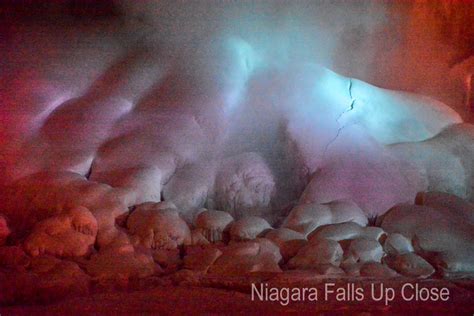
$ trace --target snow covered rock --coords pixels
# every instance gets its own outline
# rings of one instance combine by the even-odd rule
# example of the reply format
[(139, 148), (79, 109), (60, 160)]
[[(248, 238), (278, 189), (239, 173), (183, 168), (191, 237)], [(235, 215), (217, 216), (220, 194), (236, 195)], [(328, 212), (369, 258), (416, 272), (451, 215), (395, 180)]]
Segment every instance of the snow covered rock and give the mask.
[(328, 224), (332, 223), (332, 215), (329, 206), (316, 203), (309, 204), (301, 204), (292, 209), (290, 213), (284, 221), (282, 227), (288, 228), (295, 231), (299, 232), (306, 236), (319, 226)]
[(224, 232), (228, 232), (230, 225), (234, 220), (232, 216), (226, 212), (213, 210), (204, 210), (197, 215), (195, 222), (196, 229), (211, 243), (222, 241)]
[(210, 243), (207, 238), (203, 235), (203, 231), (200, 229), (193, 229), (191, 232), (191, 245), (209, 245)]
[[(209, 147), (207, 136), (192, 114), (186, 113), (189, 109), (182, 109), (182, 113), (171, 111), (158, 112), (155, 108), (154, 113), (146, 114), (140, 111), (134, 112), (124, 118), (115, 128), (115, 133), (101, 147), (94, 162), (94, 166), (92, 170), (91, 179), (131, 192), (133, 197), (132, 205), (150, 201), (157, 202), (161, 200), (161, 194), (164, 184), (168, 182), (184, 160), (190, 163), (197, 161), (199, 156)], [(141, 153), (138, 155), (129, 155), (124, 153)], [(170, 189), (167, 193), (174, 190)]]
[(205, 205), (228, 212), (237, 218), (254, 215), (262, 215), (270, 211), (270, 203), (275, 191), (275, 182), (271, 171), (263, 159), (259, 154), (251, 152), (222, 159), (208, 159), (187, 165), (177, 170), (170, 180), (164, 187), (163, 192), (165, 200), (176, 204), (185, 219), (191, 222), (197, 210)]
[(64, 213), (52, 217), (39, 222), (35, 225), (32, 232), (24, 242), (24, 248), (30, 255), (35, 256), (46, 254), (63, 257), (78, 257), (86, 255), (90, 252), (96, 239), (98, 229), (96, 219), (88, 209), (84, 207), (75, 207)]
[(196, 214), (196, 211), (205, 206), (205, 204), (210, 196), (212, 195), (218, 162), (215, 160), (205, 160), (184, 166), (176, 171), (176, 172), (165, 185), (163, 189), (163, 196), (164, 200), (174, 203), (179, 210), (183, 217), (187, 222), (192, 223)]
[(380, 262), (384, 254), (383, 249), (381, 245), (378, 241), (371, 239), (359, 238), (351, 240), (348, 248), (344, 254), (344, 261), (347, 262), (357, 263), (360, 262)]
[(135, 205), (147, 202), (157, 202), (161, 201), (161, 189), (162, 191), (161, 179), (162, 175), (159, 169), (151, 167), (133, 167), (129, 168), (100, 171), (94, 168), (89, 179), (100, 183), (105, 183), (113, 187), (120, 188), (128, 193), (128, 204)]
[(440, 208), (447, 209), (455, 213), (460, 214), (474, 224), (474, 204), (457, 196), (450, 194), (442, 192), (419, 192), (416, 197), (415, 204), (428, 206), (434, 208)]
[(464, 123), (462, 124), (456, 124), (448, 127), (432, 138), (419, 143), (402, 143), (389, 146), (390, 152), (401, 160), (416, 166), (417, 169), (421, 171), (428, 184), (426, 189), (418, 191), (428, 191), (445, 192), (473, 202), (474, 196), (473, 186), (474, 180), (474, 163), (472, 159), (474, 152), (474, 125)]
[(308, 240), (312, 241), (318, 239), (329, 239), (333, 240), (338, 241), (361, 238), (369, 239), (379, 241), (385, 233), (380, 227), (375, 227), (371, 226), (367, 227), (363, 227), (358, 224), (354, 222), (343, 222), (345, 223), (330, 224), (324, 225), (317, 228), (312, 233), (308, 235)]
[(384, 262), (393, 269), (403, 275), (410, 277), (416, 277), (425, 278), (431, 276), (436, 270), (425, 260), (421, 257), (416, 254), (412, 253), (406, 253), (402, 254), (393, 256), (388, 256), (384, 258)]
[(328, 153), (327, 162), (314, 173), (310, 182), (305, 189), (300, 199), (300, 203), (317, 203), (324, 204), (336, 200), (349, 200), (355, 202), (364, 212), (368, 216), (381, 215), (395, 204), (413, 201), (417, 193), (426, 189), (426, 183), (422, 173), (422, 169), (393, 157), (390, 152), (376, 144), (369, 143), (369, 145), (352, 148), (358, 143), (346, 145), (347, 141), (351, 141), (350, 137), (346, 142), (341, 139), (341, 144), (334, 144), (333, 153)]
[(246, 216), (261, 216), (270, 211), (272, 197), (275, 193), (275, 183), (273, 175), (266, 163), (261, 156), (255, 153), (246, 153), (225, 159), (219, 169), (216, 177), (214, 203), (213, 208), (228, 212), (236, 219)]
[[(379, 220), (380, 226), (388, 233), (399, 233), (408, 238), (411, 242), (416, 253), (427, 259), (431, 262), (437, 262), (435, 268), (446, 275), (460, 273), (472, 273), (474, 269), (472, 262), (474, 262), (474, 249), (473, 245), (474, 237), (474, 225), (464, 216), (462, 212), (456, 213), (447, 209), (435, 208), (419, 205), (402, 204), (394, 207), (385, 214)], [(426, 219), (430, 219), (428, 223)]]
[(284, 221), (282, 226), (302, 233), (306, 236), (317, 229), (317, 228), (325, 225), (343, 223), (353, 223), (351, 224), (342, 224), (353, 227), (353, 229), (358, 229), (362, 226), (366, 226), (368, 222), (367, 216), (364, 213), (355, 203), (347, 200), (336, 200), (324, 204), (320, 204), (316, 202), (303, 204), (298, 205), (292, 209), (290, 213)]
[[(453, 248), (451, 251), (439, 252), (427, 252), (420, 249), (415, 252), (431, 263), (440, 275), (446, 278), (472, 278), (474, 275), (474, 264), (472, 252), (472, 248), (467, 249), (463, 249), (456, 251)], [(418, 249), (418, 243), (415, 239), (415, 249)]]
[(363, 233), (364, 238), (376, 240), (380, 242), (381, 242), (384, 240), (385, 240), (387, 234), (386, 233), (382, 228), (374, 226), (367, 226), (369, 227), (365, 227)]
[(180, 255), (180, 249), (153, 249), (152, 254), (153, 260), (162, 268), (164, 273), (168, 273), (177, 271), (182, 264), (182, 261)]
[(279, 266), (279, 262), (283, 259), (278, 248), (274, 243), (267, 239), (263, 238), (250, 241), (238, 242), (234, 242), (230, 244), (222, 250), (223, 253), (209, 269), (209, 273), (220, 275), (245, 275), (252, 272), (281, 272), (281, 268)]
[(330, 207), (332, 215), (332, 223), (334, 224), (346, 222), (353, 222), (365, 227), (368, 223), (367, 217), (364, 212), (357, 204), (350, 200), (336, 200), (325, 204)]
[(390, 278), (397, 277), (398, 273), (390, 268), (386, 265), (381, 263), (375, 262), (367, 262), (363, 264), (362, 264), (360, 268), (360, 276), (367, 277), (378, 278), (376, 279)]
[(295, 256), (288, 261), (288, 268), (293, 269), (314, 269), (321, 265), (332, 265), (339, 266), (340, 263), (343, 257), (343, 251), (341, 247), (337, 241), (326, 239), (319, 239), (319, 240), (312, 242), (301, 248)]
[(264, 219), (259, 217), (253, 216), (246, 216), (232, 223), (229, 233), (230, 233), (230, 239), (235, 241), (244, 240), (251, 240), (255, 239), (263, 234), (271, 228), (270, 224)]
[(43, 172), (24, 178), (13, 183), (0, 192), (1, 200), (3, 201), (2, 210), (9, 220), (9, 224), (15, 232), (14, 238), (22, 238), (24, 233), (32, 229), (33, 225), (39, 221), (58, 215), (74, 207), (82, 206), (88, 209), (94, 216), (97, 221), (98, 229), (97, 241), (100, 247), (113, 241), (119, 234), (115, 226), (115, 217), (128, 212), (127, 203), (128, 193), (123, 191), (115, 189), (107, 185), (89, 181), (81, 175), (70, 172)]
[(109, 246), (102, 249), (97, 253), (93, 255), (87, 263), (86, 268), (87, 273), (98, 280), (121, 279), (127, 280), (130, 278), (142, 278), (161, 272), (160, 268), (154, 261), (151, 255), (134, 249), (132, 245), (124, 245), (122, 246)]
[(287, 228), (280, 228), (272, 230), (265, 234), (265, 238), (270, 240), (276, 244), (280, 249), (282, 256), (285, 261), (295, 256), (302, 247), (307, 244), (307, 241), (303, 234), (297, 232)]
[(177, 210), (171, 203), (167, 202), (156, 203), (148, 202), (137, 206), (127, 220), (127, 226), (133, 244), (143, 246), (147, 248), (158, 249), (174, 249), (182, 245), (191, 244), (191, 233), (187, 224), (180, 216)]
[(279, 228), (268, 231), (268, 233), (264, 237), (271, 240), (278, 245), (280, 245), (287, 241), (298, 240), (304, 240), (306, 239), (303, 234), (300, 233), (287, 228)]
[(398, 233), (391, 233), (393, 234), (389, 234), (384, 243), (383, 246), (384, 251), (389, 255), (399, 255), (407, 253), (414, 252), (414, 249), (410, 240), (404, 236)]
[(333, 224), (329, 224), (321, 226), (314, 230), (308, 237), (309, 240), (324, 239), (328, 239), (338, 241), (350, 239), (354, 239), (362, 236), (364, 232), (364, 227), (362, 227), (358, 224), (351, 222), (344, 222), (346, 223)]

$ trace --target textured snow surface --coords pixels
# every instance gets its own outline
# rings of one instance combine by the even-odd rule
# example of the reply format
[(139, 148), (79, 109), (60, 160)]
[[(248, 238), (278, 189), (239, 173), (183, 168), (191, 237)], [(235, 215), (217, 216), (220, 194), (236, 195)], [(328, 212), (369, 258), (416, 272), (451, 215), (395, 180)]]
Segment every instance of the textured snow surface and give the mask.
[[(428, 97), (383, 89), (354, 78), (345, 77), (309, 60), (278, 62), (268, 51), (239, 36), (210, 36), (183, 55), (172, 56), (158, 43), (127, 45), (90, 32), (84, 37), (65, 28), (64, 48), (43, 49), (36, 65), (31, 61), (19, 67), (26, 49), (19, 44), (17, 53), (7, 54), (12, 79), (2, 94), (0, 141), (0, 252), (6, 254), (2, 267), (22, 268), (33, 262), (20, 276), (26, 280), (0, 301), (13, 301), (38, 278), (54, 278), (52, 289), (63, 287), (69, 291), (83, 291), (82, 284), (144, 278), (177, 272), (176, 278), (191, 279), (205, 273), (238, 276), (259, 272), (279, 273), (289, 269), (311, 269), (324, 276), (428, 277), (435, 273), (445, 276), (472, 276), (472, 220), (474, 192), (474, 126), (463, 122), (458, 114), (446, 105)], [(82, 283), (63, 283), (68, 274), (75, 274)], [(50, 267), (39, 272), (29, 269), (37, 264)], [(46, 34), (43, 45), (57, 43)], [(67, 47), (76, 40), (83, 44), (73, 49)], [(0, 281), (8, 277), (0, 269)], [(62, 267), (55, 276), (53, 266)]]
[[(388, 155), (384, 146), (388, 144), (424, 141), (434, 136), (445, 127), (462, 121), (455, 112), (440, 102), (425, 97), (385, 90), (360, 81), (341, 76), (321, 66), (309, 63), (277, 65), (268, 60), (243, 39), (217, 37), (198, 48), (184, 71), (156, 47), (131, 48), (118, 57), (93, 57), (108, 61), (108, 67), (90, 70), (88, 76), (96, 80), (72, 79), (85, 71), (81, 65), (71, 65), (59, 79), (41, 73), (15, 85), (24, 89), (10, 92), (1, 115), (8, 127), (2, 132), (0, 147), (2, 155), (2, 183), (8, 184), (40, 172), (71, 172), (128, 192), (128, 206), (150, 201), (159, 202), (164, 197), (187, 211), (204, 206), (209, 198), (217, 207), (239, 216), (248, 211), (269, 209), (272, 200), (288, 202), (287, 196), (307, 176), (322, 168), (320, 180), (324, 186), (340, 193), (314, 197), (310, 191), (304, 198), (328, 202), (349, 196), (370, 212), (377, 212), (367, 205), (366, 189), (358, 185), (358, 192), (346, 187), (356, 182), (376, 183), (387, 176), (394, 179), (387, 188), (379, 187), (380, 206), (383, 210), (420, 190), (416, 174), (406, 175), (406, 163), (401, 163)], [(59, 71), (52, 66), (49, 72)], [(298, 170), (307, 170), (302, 176)]]
[[(313, 283), (322, 286), (324, 280), (355, 281), (368, 288), (368, 280), (379, 279), (396, 286), (407, 281), (452, 287), (454, 304), (466, 310), (470, 299), (474, 264), (474, 126), (464, 122), (454, 108), (467, 117), (457, 106), (463, 79), (472, 72), (472, 58), (451, 67), (462, 54), (457, 44), (447, 50), (416, 36), (423, 19), (415, 13), (404, 27), (382, 3), (336, 4), (316, 1), (307, 6), (250, 3), (255, 13), (238, 4), (218, 4), (211, 8), (196, 2), (179, 5), (164, 1), (141, 4), (120, 0), (126, 14), (109, 19), (41, 21), (12, 22), (0, 43), (0, 300), (0, 304), (47, 303), (72, 296), (111, 292), (97, 302), (120, 300), (115, 289), (139, 290), (146, 295), (135, 300), (159, 309), (196, 307), (198, 298), (227, 310), (242, 303), (221, 304), (229, 294), (244, 297), (250, 282), (258, 281), (286, 285)], [(450, 106), (427, 96), (382, 88), (395, 87), (436, 95)], [(213, 300), (217, 292), (202, 287), (225, 288), (228, 293)], [(176, 305), (175, 289), (191, 304)], [(121, 299), (123, 310), (133, 310), (133, 302)], [(398, 304), (397, 311), (411, 310), (418, 305)], [(171, 285), (196, 285), (202, 288), (182, 290)], [(444, 68), (443, 55), (449, 56), (451, 72)], [(392, 22), (397, 30), (382, 39)], [(386, 312), (392, 310), (374, 304), (369, 308)], [(147, 291), (165, 285), (166, 293)], [(340, 307), (334, 301), (317, 307)], [(442, 306), (430, 303), (427, 310)]]

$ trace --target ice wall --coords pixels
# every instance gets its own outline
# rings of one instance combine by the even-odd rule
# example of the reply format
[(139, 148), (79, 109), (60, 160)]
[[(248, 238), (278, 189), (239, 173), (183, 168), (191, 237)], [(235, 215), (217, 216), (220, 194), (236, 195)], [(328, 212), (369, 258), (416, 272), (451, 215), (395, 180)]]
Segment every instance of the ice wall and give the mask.
[[(362, 126), (364, 135), (381, 146), (397, 142), (426, 140), (447, 125), (461, 120), (441, 103), (408, 94), (394, 93), (366, 84), (364, 80), (383, 87), (430, 92), (421, 82), (441, 88), (446, 68), (432, 70), (427, 63), (447, 60), (452, 52), (467, 54), (469, 49), (460, 38), (459, 45), (448, 51), (430, 49), (425, 55), (418, 55), (422, 48), (413, 42), (417, 38), (430, 48), (445, 44), (445, 37), (433, 36), (418, 19), (433, 21), (433, 16), (456, 15), (442, 6), (425, 4), (403, 5), (375, 2), (324, 2), (220, 3), (211, 7), (208, 2), (179, 3), (165, 1), (140, 3), (120, 1), (115, 4), (118, 13), (102, 19), (76, 18), (64, 14), (60, 4), (39, 12), (56, 21), (29, 16), (20, 26), (11, 15), (2, 44), (2, 106), (0, 134), (2, 183), (7, 183), (40, 171), (66, 170), (86, 176), (93, 180), (146, 193), (136, 200), (160, 199), (163, 184), (168, 182), (176, 170), (204, 159), (218, 159), (248, 151), (259, 151), (274, 170), (293, 169), (292, 161), (301, 160), (309, 175), (322, 165), (329, 149), (340, 148), (332, 146), (346, 124)], [(452, 31), (460, 36), (470, 31), (461, 28)], [(346, 76), (341, 76), (320, 65), (326, 66)], [(383, 51), (388, 40), (391, 44), (388, 51)], [(352, 142), (352, 136), (346, 136), (347, 144)]]

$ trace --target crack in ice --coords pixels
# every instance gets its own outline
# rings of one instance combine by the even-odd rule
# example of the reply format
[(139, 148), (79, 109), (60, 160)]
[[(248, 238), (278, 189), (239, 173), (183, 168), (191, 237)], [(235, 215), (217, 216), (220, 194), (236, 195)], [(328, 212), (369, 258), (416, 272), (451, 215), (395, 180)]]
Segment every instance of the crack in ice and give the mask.
[[(351, 112), (354, 108), (355, 100), (352, 95), (352, 80), (353, 79), (349, 78), (348, 89), (349, 96), (351, 100), (351, 102), (348, 109), (345, 110), (341, 113), (339, 115), (336, 119), (336, 122), (339, 126), (339, 121), (342, 116), (346, 113)], [(347, 125), (344, 125), (339, 127), (334, 138), (330, 141), (329, 141), (325, 147), (323, 154), (323, 161), (329, 148), (337, 139), (342, 131), (346, 126)]]

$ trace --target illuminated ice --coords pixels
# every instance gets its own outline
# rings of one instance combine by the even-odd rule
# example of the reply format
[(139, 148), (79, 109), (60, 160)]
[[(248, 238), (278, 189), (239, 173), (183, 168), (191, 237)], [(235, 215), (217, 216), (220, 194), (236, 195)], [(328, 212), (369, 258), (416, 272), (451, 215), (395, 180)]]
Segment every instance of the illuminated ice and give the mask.
[[(257, 40), (234, 35), (219, 34), (197, 43), (193, 50), (172, 58), (158, 45), (145, 45), (122, 52), (75, 89), (64, 87), (52, 80), (44, 83), (46, 97), (25, 109), (25, 116), (10, 116), (5, 120), (9, 126), (19, 125), (9, 137), (1, 138), (0, 149), (5, 161), (1, 171), (2, 220), (6, 216), (12, 240), (24, 240), (23, 245), (30, 254), (38, 255), (44, 252), (59, 256), (81, 256), (89, 254), (90, 246), (98, 245), (87, 266), (88, 273), (99, 278), (119, 274), (130, 276), (156, 273), (156, 263), (177, 265), (182, 247), (221, 245), (232, 240), (220, 253), (211, 250), (207, 255), (210, 263), (200, 268), (215, 274), (235, 274), (259, 271), (279, 272), (282, 259), (288, 262), (290, 268), (318, 268), (321, 274), (344, 273), (339, 264), (345, 260), (347, 265), (370, 261), (382, 262), (385, 231), (393, 237), (401, 228), (406, 239), (421, 244), (409, 254), (394, 254), (393, 269), (401, 262), (424, 262), (416, 259), (435, 248), (421, 215), (434, 212), (434, 218), (443, 220), (443, 216), (426, 207), (413, 217), (392, 206), (413, 201), (419, 191), (440, 191), (454, 194), (466, 200), (473, 200), (473, 127), (445, 104), (424, 96), (383, 89), (357, 79), (343, 76), (314, 61), (287, 59), (272, 51), (269, 43), (259, 45)], [(436, 259), (447, 265), (446, 274), (472, 272), (470, 223), (449, 228), (436, 222), (441, 235), (446, 237)], [(87, 210), (97, 223), (97, 233), (83, 234), (70, 213), (71, 209)], [(203, 221), (203, 214), (195, 220), (203, 207), (220, 212)], [(381, 228), (362, 228), (386, 213)], [(412, 220), (419, 226), (420, 241), (413, 237)], [(37, 90), (22, 93), (32, 104)], [(345, 254), (338, 242), (345, 240), (349, 246)], [(314, 251), (323, 251), (328, 258), (314, 257)], [(369, 268), (359, 265), (352, 270), (364, 273)], [(379, 265), (380, 274), (391, 273), (386, 266)], [(325, 231), (326, 237), (305, 239)], [(8, 104), (9, 110), (19, 104), (17, 100)], [(448, 251), (454, 245), (465, 250)], [(393, 253), (396, 245), (386, 246)], [(108, 272), (106, 265), (117, 265)], [(466, 208), (471, 204), (456, 202)], [(75, 239), (81, 247), (73, 248)]]

